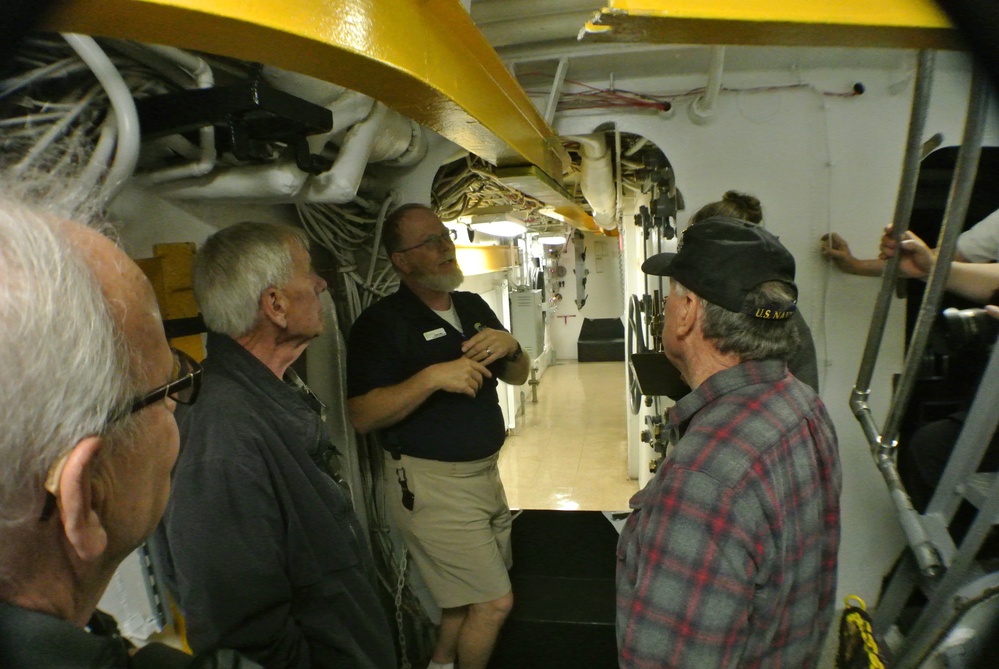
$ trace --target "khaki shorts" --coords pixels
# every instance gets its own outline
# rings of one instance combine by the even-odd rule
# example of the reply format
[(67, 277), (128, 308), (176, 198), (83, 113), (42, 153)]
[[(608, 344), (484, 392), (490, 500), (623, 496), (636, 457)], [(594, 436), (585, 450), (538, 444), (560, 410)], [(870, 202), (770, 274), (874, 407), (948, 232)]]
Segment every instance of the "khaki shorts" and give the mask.
[[(508, 569), (513, 565), (510, 539), (512, 518), (497, 467), (498, 454), (486, 459), (469, 462), (444, 462), (403, 456), (399, 462), (386, 453), (386, 504), (403, 537), (407, 548), (436, 602), (443, 609), (497, 600), (511, 591)], [(408, 488), (414, 495), (412, 511), (404, 508), (397, 470), (404, 467)]]

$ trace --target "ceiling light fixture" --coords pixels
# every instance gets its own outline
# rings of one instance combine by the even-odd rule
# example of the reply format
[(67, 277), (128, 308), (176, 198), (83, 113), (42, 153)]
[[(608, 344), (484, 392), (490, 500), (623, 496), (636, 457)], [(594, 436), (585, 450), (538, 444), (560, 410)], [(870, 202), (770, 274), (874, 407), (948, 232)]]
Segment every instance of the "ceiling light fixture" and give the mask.
[(544, 236), (538, 236), (538, 242), (544, 245), (563, 245), (566, 241), (565, 236), (546, 235)]
[(519, 236), (526, 231), (526, 227), (522, 222), (506, 217), (481, 217), (475, 216), (470, 226), (475, 231), (494, 236), (507, 238)]

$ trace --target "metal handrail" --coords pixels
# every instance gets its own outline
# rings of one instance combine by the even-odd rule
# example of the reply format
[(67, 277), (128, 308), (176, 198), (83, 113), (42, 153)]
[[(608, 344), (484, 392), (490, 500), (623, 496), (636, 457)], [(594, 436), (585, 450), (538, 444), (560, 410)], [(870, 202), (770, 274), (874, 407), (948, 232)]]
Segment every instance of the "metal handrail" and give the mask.
[[(937, 261), (932, 268), (903, 369), (882, 430), (878, 431), (868, 403), (870, 381), (883, 335), (893, 286), (895, 282), (901, 253), (897, 253), (886, 265), (882, 282), (856, 384), (851, 394), (850, 405), (868, 440), (875, 462), (887, 485), (909, 545), (922, 573), (929, 578), (939, 577), (944, 568), (940, 550), (930, 537), (902, 484), (895, 461), (898, 432), (915, 384), (932, 325), (938, 312), (950, 266), (967, 211), (979, 159), (988, 99), (988, 83), (977, 65), (974, 70), (964, 133), (958, 155), (937, 248)], [(920, 138), (922, 134), (929, 92), (927, 68), (932, 67), (932, 56), (921, 51), (917, 71), (917, 79), (903, 174), (893, 225), (893, 237), (899, 242), (908, 226), (916, 183), (909, 172), (914, 161), (918, 167)]]

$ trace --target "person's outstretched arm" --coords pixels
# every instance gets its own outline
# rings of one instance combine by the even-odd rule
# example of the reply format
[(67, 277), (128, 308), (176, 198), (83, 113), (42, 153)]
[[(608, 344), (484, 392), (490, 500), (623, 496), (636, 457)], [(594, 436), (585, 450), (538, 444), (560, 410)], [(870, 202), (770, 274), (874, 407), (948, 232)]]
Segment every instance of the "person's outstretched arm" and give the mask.
[(831, 260), (844, 273), (862, 276), (881, 276), (885, 263), (881, 258), (863, 259), (856, 258), (852, 253), (846, 241), (836, 233), (830, 233), (820, 237), (820, 251), (823, 256)]

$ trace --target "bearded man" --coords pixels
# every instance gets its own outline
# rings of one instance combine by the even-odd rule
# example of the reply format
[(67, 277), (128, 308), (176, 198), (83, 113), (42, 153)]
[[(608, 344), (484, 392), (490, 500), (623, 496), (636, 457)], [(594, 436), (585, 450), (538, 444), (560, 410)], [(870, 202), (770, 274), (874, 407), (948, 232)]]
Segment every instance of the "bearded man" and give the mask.
[(497, 395), (497, 378), (516, 386), (526, 381), (530, 365), (519, 344), (479, 295), (456, 290), (463, 280), (451, 234), (432, 209), (420, 204), (405, 204), (390, 214), (384, 224), (381, 241), (401, 281), (398, 291), (364, 310), (351, 329), (348, 348), (348, 407), (352, 423), (359, 433), (378, 432), (386, 452), (387, 503), (413, 560), (441, 610), (441, 624), (430, 668), (451, 667), (457, 658), (462, 669), (484, 669), (513, 602), (508, 570), (512, 563), (510, 542), (511, 516), (497, 466), (498, 455), (505, 438), (505, 426)]

